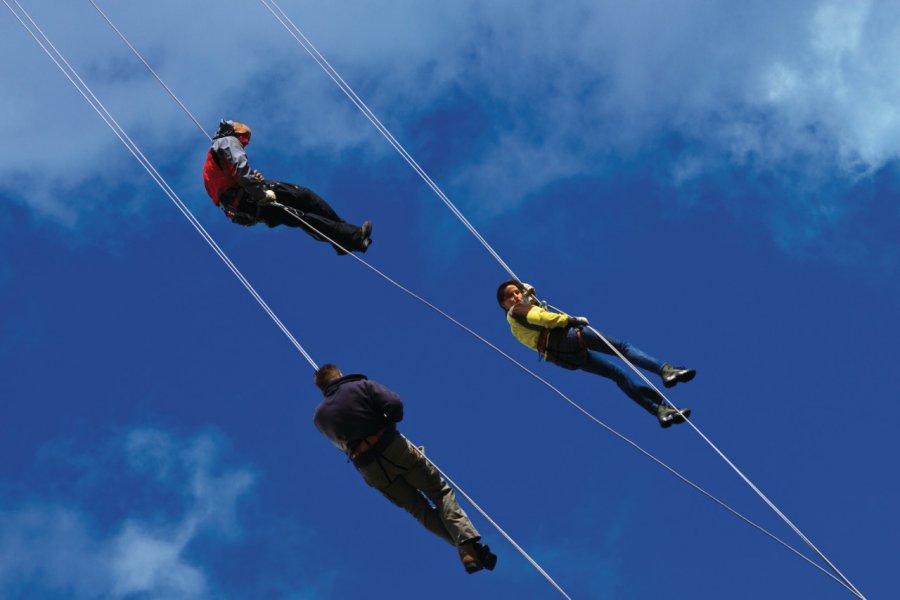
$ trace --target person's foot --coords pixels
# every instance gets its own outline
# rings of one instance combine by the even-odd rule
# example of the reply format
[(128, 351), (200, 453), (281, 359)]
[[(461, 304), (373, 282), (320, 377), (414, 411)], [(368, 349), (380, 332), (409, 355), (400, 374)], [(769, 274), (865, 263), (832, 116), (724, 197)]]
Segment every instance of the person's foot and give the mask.
[(360, 252), (365, 253), (372, 242), (371, 237), (372, 225), (371, 221), (365, 221), (360, 228), (360, 246), (359, 248)]
[(696, 374), (696, 370), (692, 369), (688, 369), (681, 367), (673, 367), (668, 364), (664, 364), (660, 373), (663, 383), (666, 388), (670, 388), (674, 386), (678, 383), (684, 383), (693, 379)]
[(487, 570), (491, 571), (495, 568), (497, 561), (497, 556), (491, 552), (489, 546), (479, 543), (475, 543), (476, 550), (479, 561)]
[(479, 559), (477, 547), (478, 543), (473, 540), (469, 540), (458, 545), (458, 551), (460, 559), (467, 573), (470, 574), (483, 570), (484, 566)]
[(661, 403), (657, 411), (658, 422), (662, 428), (667, 428), (675, 424), (684, 423), (691, 413), (691, 409), (687, 408), (676, 409)]

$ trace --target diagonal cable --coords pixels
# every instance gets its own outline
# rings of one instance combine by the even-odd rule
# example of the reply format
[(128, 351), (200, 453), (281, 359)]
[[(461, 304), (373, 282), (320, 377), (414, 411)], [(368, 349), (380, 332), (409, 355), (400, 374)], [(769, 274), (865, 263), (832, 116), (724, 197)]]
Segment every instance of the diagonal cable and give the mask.
[(94, 0), (88, 0), (120, 38), (137, 57), (140, 61), (189, 117), (201, 132), (211, 141), (212, 138), (199, 121), (176, 95), (138, 51), (130, 42)]
[(435, 193), (439, 198), (475, 237), (511, 277), (518, 280), (517, 276), (500, 256), (448, 197), (396, 138), (391, 133), (307, 38), (291, 19), (285, 14), (274, 0), (259, 0), (282, 25), (295, 40), (313, 59), (339, 87), (350, 100)]
[[(691, 419), (684, 419), (690, 426), (751, 489), (799, 536), (834, 572), (854, 594), (863, 599), (863, 595), (859, 591), (849, 580), (785, 514), (725, 455), (694, 423)], [(588, 328), (593, 332), (646, 384), (657, 393), (660, 398), (668, 405), (674, 409), (679, 410), (660, 390), (599, 331), (590, 325)], [(548, 308), (555, 311), (565, 313), (560, 309), (548, 304)]]
[[(238, 277), (251, 293), (301, 351), (313, 368), (317, 370), (318, 366), (281, 323), (233, 264), (207, 233), (136, 145), (128, 136), (67, 61), (51, 42), (17, 0), (12, 0), (44, 40), (42, 41), (11, 7), (7, 0), (1, 0), (28, 32), (110, 128), (113, 132), (170, 198)], [(546, 571), (467, 494), (441, 470), (429, 460), (438, 472), (449, 482), (539, 571), (567, 600), (572, 599), (549, 575)], [(48, 45), (69, 70), (65, 69), (49, 50)]]
[[(295, 40), (315, 61), (338, 86), (351, 101), (413, 168), (507, 272), (514, 280), (521, 281), (496, 252), (456, 207), (437, 185), (387, 129), (374, 114), (278, 5), (276, 0), (259, 0), (285, 28)], [(791, 529), (824, 560), (855, 594), (862, 597), (857, 589), (837, 568), (741, 471), (695, 426), (695, 430), (738, 474)]]
[(780, 544), (861, 599), (866, 600), (849, 585), (795, 548), (733, 508), (683, 475), (666, 463), (623, 434), (605, 423), (553, 385), (484, 337), (426, 299), (398, 282), (356, 254), (343, 247), (303, 219), (303, 215), (292, 208), (276, 203), (280, 207), (291, 215), (305, 227), (343, 251), (349, 256), (398, 289), (426, 306), (498, 353), (526, 373), (544, 385), (593, 422), (632, 447), (684, 483), (774, 541)]
[(416, 451), (422, 458), (426, 461), (453, 487), (516, 549), (530, 564), (568, 600), (572, 599), (563, 589), (503, 528), (502, 528), (457, 484), (438, 467), (430, 458), (425, 455), (423, 450), (411, 442), (404, 436), (402, 436)]
[(21, 12), (31, 24), (30, 28), (6, 0), (2, 1), (42, 49), (113, 132), (116, 136), (141, 165), (225, 264), (314, 369), (318, 368), (315, 362), (225, 253), (218, 245), (212, 237), (202, 226), (183, 202), (109, 112), (62, 54), (53, 44), (29, 14), (17, 0), (12, 0)]
[[(419, 296), (400, 285), (355, 255), (349, 254), (394, 285), (429, 306), (497, 351), (537, 379), (542, 382), (591, 419), (625, 441), (668, 470), (674, 475), (693, 488), (787, 548), (838, 582), (858, 597), (863, 597), (843, 575), (768, 499), (757, 487), (750, 482), (730, 460), (713, 445), (710, 440), (692, 424), (694, 428), (744, 480), (753, 489), (762, 497), (777, 514), (787, 521), (794, 531), (833, 569), (840, 575), (839, 579), (798, 551), (777, 537), (736, 511), (689, 480), (626, 437), (600, 421), (590, 413), (574, 402), (553, 386), (532, 372), (523, 365), (483, 338)], [(311, 51), (303, 46), (324, 69), (327, 65), (326, 71), (348, 96), (369, 118), (383, 134), (405, 158), (409, 155), (399, 144), (355, 93), (333, 69), (310, 42)], [(119, 36), (163, 86), (172, 98), (178, 103), (204, 134), (208, 139), (209, 136), (188, 109), (162, 80), (121, 32), (96, 4), (93, 0), (89, 0)], [(443, 194), (410, 156), (407, 160), (445, 201), (451, 209), (476, 236), (495, 257), (511, 276), (519, 280), (515, 275), (471, 225)], [(287, 207), (276, 203), (279, 207), (290, 213), (302, 223), (336, 246), (340, 247), (339, 245), (307, 223), (297, 214)], [(287, 21), (305, 41), (309, 42), (277, 5), (274, 0), (270, 0)], [(287, 29), (288, 24), (275, 14), (269, 6), (265, 4), (265, 0), (260, 0)], [(636, 371), (652, 388), (657, 389), (640, 372)], [(302, 45), (304, 44), (292, 33), (293, 37)], [(634, 370), (636, 368), (619, 354)], [(671, 404), (665, 396), (660, 393), (667, 403)], [(316, 56), (321, 57), (322, 63)]]

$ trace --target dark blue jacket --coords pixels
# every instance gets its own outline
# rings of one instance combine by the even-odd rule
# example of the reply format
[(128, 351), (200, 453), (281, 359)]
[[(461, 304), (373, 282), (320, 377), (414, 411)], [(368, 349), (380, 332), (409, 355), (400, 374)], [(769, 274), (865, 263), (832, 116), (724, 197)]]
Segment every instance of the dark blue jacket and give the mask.
[(394, 429), (396, 423), (403, 419), (403, 405), (398, 395), (379, 383), (367, 379), (365, 375), (345, 375), (334, 382), (323, 392), (325, 397), (315, 410), (314, 421), (317, 428), (345, 453), (350, 453), (359, 441), (385, 428)]

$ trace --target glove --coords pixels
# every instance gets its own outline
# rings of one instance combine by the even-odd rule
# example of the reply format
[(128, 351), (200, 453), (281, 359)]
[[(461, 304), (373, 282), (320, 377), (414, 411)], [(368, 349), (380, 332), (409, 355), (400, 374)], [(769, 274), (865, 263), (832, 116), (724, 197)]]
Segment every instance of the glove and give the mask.
[(277, 197), (275, 193), (271, 190), (265, 190), (265, 195), (264, 199), (260, 201), (260, 204), (265, 204), (277, 201)]
[(521, 283), (523, 296), (526, 302), (536, 306), (539, 305), (539, 302), (535, 294), (536, 294), (535, 288), (531, 285), (526, 283)]
[(589, 322), (587, 318), (583, 317), (569, 317), (568, 325), (572, 327), (584, 328), (589, 326)]

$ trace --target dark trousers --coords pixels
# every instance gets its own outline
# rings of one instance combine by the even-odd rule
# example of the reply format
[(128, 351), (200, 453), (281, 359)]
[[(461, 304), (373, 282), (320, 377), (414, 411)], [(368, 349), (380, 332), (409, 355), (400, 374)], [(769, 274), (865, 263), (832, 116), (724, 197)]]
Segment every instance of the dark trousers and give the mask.
[[(344, 248), (349, 251), (363, 250), (361, 228), (348, 223), (341, 219), (327, 202), (310, 189), (293, 184), (284, 182), (267, 180), (265, 186), (274, 192), (279, 203), (296, 210), (308, 224)], [(259, 220), (271, 227), (282, 225), (300, 228), (319, 241), (328, 241), (300, 221), (296, 217), (279, 207), (262, 205), (259, 212)], [(338, 254), (346, 254), (339, 247), (332, 245)]]
[[(579, 341), (576, 328), (567, 328), (560, 330), (552, 330), (548, 345), (548, 359), (562, 367), (570, 369), (580, 369), (612, 380), (631, 400), (655, 416), (661, 399), (656, 392), (634, 377), (617, 364), (599, 354), (615, 355), (614, 351), (597, 335), (589, 329), (582, 329), (583, 348)], [(628, 343), (604, 335), (609, 342), (633, 364), (658, 375), (664, 364)]]

